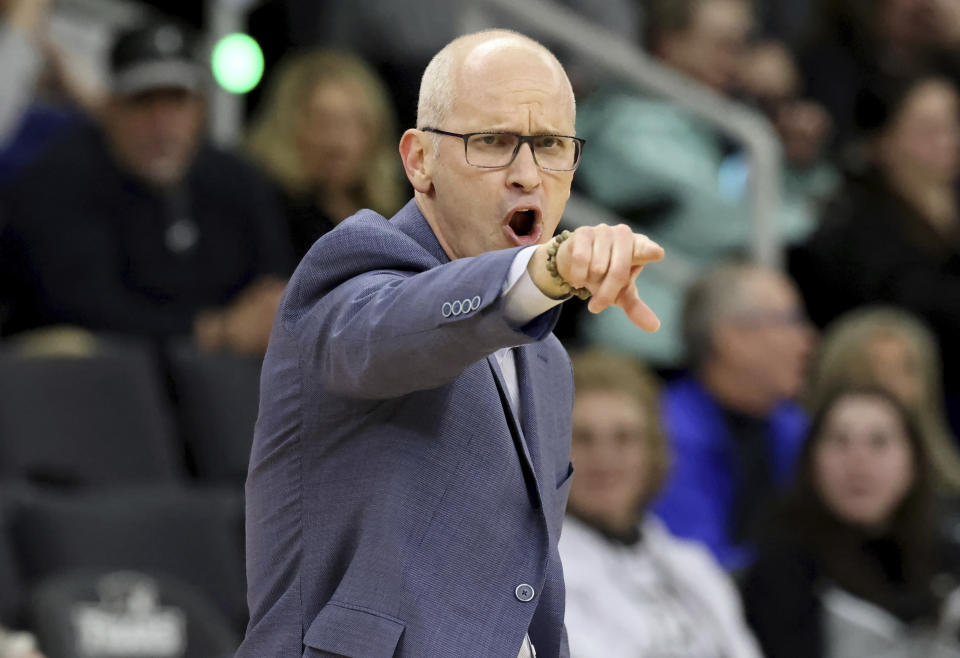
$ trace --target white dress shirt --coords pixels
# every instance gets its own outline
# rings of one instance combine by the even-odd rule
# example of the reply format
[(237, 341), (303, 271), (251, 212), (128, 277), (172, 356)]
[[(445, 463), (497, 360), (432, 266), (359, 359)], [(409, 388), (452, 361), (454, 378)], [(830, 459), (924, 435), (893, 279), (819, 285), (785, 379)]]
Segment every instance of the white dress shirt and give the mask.
[[(557, 299), (547, 296), (534, 284), (527, 270), (528, 264), (538, 245), (534, 245), (521, 250), (513, 261), (502, 289), (504, 302), (504, 316), (513, 327), (522, 327), (538, 316), (566, 300), (569, 296)], [(521, 410), (515, 357), (513, 348), (503, 348), (496, 351), (495, 355), (507, 388), (510, 402), (515, 414), (519, 417)]]

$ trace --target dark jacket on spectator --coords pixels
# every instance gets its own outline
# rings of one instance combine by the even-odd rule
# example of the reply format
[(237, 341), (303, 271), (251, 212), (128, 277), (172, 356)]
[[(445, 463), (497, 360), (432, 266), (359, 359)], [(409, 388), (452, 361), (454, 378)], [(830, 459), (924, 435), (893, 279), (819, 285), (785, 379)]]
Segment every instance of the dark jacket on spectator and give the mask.
[[(887, 614), (905, 626), (890, 639), (890, 655), (899, 655), (892, 648), (909, 646), (920, 638), (910, 638), (909, 634), (924, 626), (935, 626), (938, 622), (938, 602), (931, 587), (932, 575), (938, 570), (937, 559), (915, 560), (912, 567), (906, 549), (891, 535), (872, 536), (837, 522), (833, 530), (823, 533), (807, 520), (791, 517), (764, 544), (743, 581), (743, 598), (748, 621), (768, 658), (820, 658), (833, 655), (846, 655), (837, 647), (849, 645), (849, 636), (861, 633), (860, 622), (871, 628), (870, 621), (851, 622), (836, 606), (836, 592), (843, 591), (853, 601), (864, 602), (854, 607), (881, 627), (896, 628), (884, 620)], [(817, 535), (823, 544), (819, 545), (809, 535)], [(839, 637), (839, 627), (847, 633), (847, 638)], [(916, 573), (918, 565), (923, 573)]]
[(826, 213), (822, 225), (807, 243), (790, 254), (790, 268), (801, 289), (812, 318), (821, 327), (843, 312), (864, 304), (892, 304), (909, 310), (929, 323), (938, 336), (943, 351), (945, 376), (948, 390), (956, 391), (960, 382), (960, 346), (955, 339), (960, 333), (960, 229), (947, 236), (938, 232), (888, 186), (878, 173), (849, 180)]
[(101, 130), (86, 124), (55, 144), (0, 195), (0, 304), (7, 304), (6, 317), (0, 326), (5, 334), (53, 324), (70, 324), (98, 330), (158, 337), (190, 334), (195, 315), (203, 309), (223, 306), (255, 278), (264, 275), (288, 276), (293, 266), (288, 236), (272, 190), (255, 170), (238, 158), (205, 145), (200, 147), (181, 186), (165, 194), (152, 190), (120, 170), (109, 154)]

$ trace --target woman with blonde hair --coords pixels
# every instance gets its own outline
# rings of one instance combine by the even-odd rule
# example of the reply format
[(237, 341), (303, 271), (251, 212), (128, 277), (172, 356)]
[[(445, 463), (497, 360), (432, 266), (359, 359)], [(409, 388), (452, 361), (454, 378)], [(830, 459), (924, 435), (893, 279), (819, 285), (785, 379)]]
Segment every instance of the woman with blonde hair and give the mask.
[(297, 256), (302, 257), (317, 238), (339, 222), (363, 208), (370, 208), (386, 216), (394, 214), (403, 203), (403, 194), (395, 114), (384, 83), (366, 62), (351, 53), (323, 49), (294, 53), (280, 64), (263, 103), (252, 122), (247, 141), (248, 152), (280, 187)]
[(894, 307), (870, 306), (851, 311), (830, 324), (825, 331), (810, 381), (808, 404), (815, 411), (823, 405), (825, 397), (840, 386), (879, 386), (889, 391), (915, 416), (926, 451), (930, 457), (936, 487), (941, 494), (960, 495), (960, 458), (944, 415), (939, 350), (933, 334), (919, 319), (907, 312)]
[(566, 517), (559, 544), (566, 586), (565, 624), (572, 658), (630, 658), (641, 656), (760, 658), (761, 654), (745, 622), (738, 595), (730, 579), (704, 546), (675, 537), (647, 509), (662, 485), (669, 469), (669, 450), (660, 420), (660, 396), (658, 380), (646, 369), (629, 358), (594, 350), (573, 356), (575, 392), (571, 454), (574, 467)]

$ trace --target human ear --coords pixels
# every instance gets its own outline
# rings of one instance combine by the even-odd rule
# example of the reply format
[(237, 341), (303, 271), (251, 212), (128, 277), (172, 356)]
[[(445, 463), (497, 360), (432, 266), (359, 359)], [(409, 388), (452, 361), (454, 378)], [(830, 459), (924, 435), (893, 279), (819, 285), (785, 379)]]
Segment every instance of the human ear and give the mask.
[(432, 157), (433, 143), (431, 139), (421, 131), (414, 129), (408, 129), (400, 139), (399, 150), (406, 175), (414, 189), (423, 194), (429, 194), (433, 188), (432, 179), (429, 172), (430, 168), (430, 161)]

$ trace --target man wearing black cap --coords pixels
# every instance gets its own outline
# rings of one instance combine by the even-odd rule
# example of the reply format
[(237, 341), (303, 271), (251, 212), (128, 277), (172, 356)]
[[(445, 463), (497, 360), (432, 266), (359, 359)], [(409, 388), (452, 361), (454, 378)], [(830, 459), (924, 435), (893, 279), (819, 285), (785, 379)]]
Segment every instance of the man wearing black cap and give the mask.
[(247, 163), (202, 143), (205, 74), (190, 34), (174, 24), (156, 24), (122, 33), (111, 51), (112, 92), (97, 125), (85, 126), (48, 150), (0, 198), (0, 288), (9, 308), (1, 328), (6, 334), (38, 327), (64, 324), (158, 338), (191, 334), (201, 346), (249, 352), (263, 351), (286, 276), (292, 268), (289, 243), (270, 188)]

